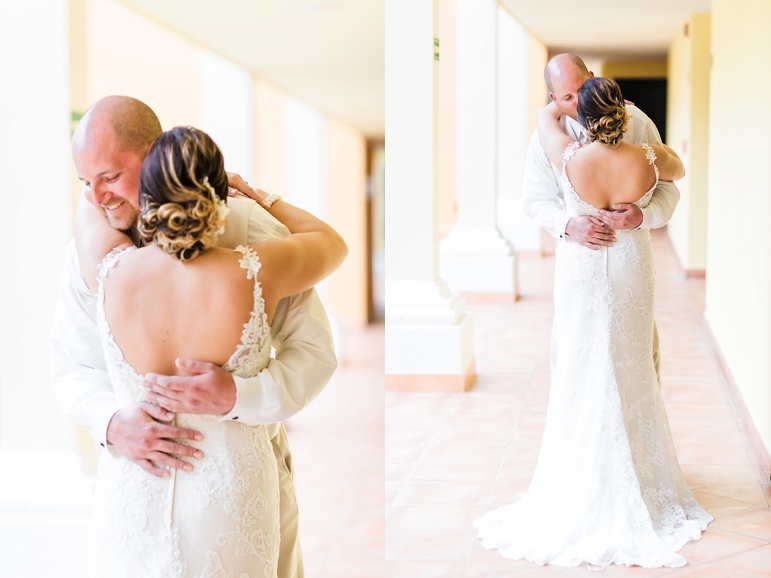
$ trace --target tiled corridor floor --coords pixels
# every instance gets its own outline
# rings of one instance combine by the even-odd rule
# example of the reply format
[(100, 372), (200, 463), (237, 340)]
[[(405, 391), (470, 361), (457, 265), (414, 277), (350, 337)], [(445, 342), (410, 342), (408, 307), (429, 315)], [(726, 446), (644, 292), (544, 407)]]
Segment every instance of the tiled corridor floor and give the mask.
[[(586, 566), (566, 569), (508, 560), (493, 551), (485, 551), (476, 541), (471, 522), (487, 510), (514, 500), (516, 495), (527, 489), (535, 465), (544, 424), (549, 382), (549, 345), (552, 315), (553, 258), (523, 256), (519, 263), (521, 298), (516, 304), (469, 304), (474, 316), (478, 379), (470, 393), (386, 392), (386, 569), (388, 578), (486, 578), (595, 575)], [(610, 566), (601, 573), (605, 576), (750, 577), (771, 576), (771, 487), (744, 432), (703, 321), (704, 280), (684, 279), (665, 233), (655, 232), (657, 274), (656, 315), (661, 341), (663, 395), (685, 479), (702, 505), (716, 517), (700, 541), (691, 543), (681, 551), (690, 563), (681, 569), (647, 569)], [(565, 484), (570, 484), (570, 472), (565, 472)]]
[(285, 423), (293, 457), (300, 515), (300, 533), (307, 578), (382, 578), (384, 574), (384, 526), (383, 505), (384, 448), (383, 433), (384, 345), (382, 325), (343, 331), (346, 357), (328, 385), (308, 407)]

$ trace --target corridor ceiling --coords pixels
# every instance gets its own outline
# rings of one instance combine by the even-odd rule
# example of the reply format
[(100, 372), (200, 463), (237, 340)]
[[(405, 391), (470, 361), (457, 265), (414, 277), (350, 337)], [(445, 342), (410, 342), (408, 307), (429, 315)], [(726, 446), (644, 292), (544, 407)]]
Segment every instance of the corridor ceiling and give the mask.
[(526, 29), (549, 48), (550, 53), (573, 52), (585, 57), (608, 59), (639, 59), (664, 58), (673, 40), (682, 29), (690, 14), (711, 12), (711, 0), (544, 0), (538, 2), (531, 0), (498, 0), (500, 4)]
[(216, 53), (240, 65), (274, 85), (310, 104), (325, 113), (358, 129), (371, 138), (384, 138), (385, 97), (384, 0), (217, 0), (119, 0), (124, 4)]

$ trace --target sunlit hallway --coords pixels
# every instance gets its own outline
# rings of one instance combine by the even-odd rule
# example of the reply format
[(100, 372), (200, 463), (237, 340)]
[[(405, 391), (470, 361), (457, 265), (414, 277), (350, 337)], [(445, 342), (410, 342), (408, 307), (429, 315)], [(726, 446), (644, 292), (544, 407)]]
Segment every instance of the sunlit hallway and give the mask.
[[(516, 303), (475, 303), (469, 307), (476, 317), (477, 382), (469, 393), (404, 392), (390, 391), (386, 396), (386, 541), (387, 577), (396, 578), (502, 578), (512, 576), (575, 576), (594, 575), (584, 567), (564, 569), (505, 559), (496, 551), (486, 551), (478, 544), (471, 522), (490, 509), (510, 502), (528, 489), (543, 431), (549, 387), (549, 352), (552, 317), (553, 259), (529, 255), (521, 257), (521, 299)], [(696, 499), (716, 518), (700, 541), (688, 544), (682, 552), (689, 562), (686, 568), (649, 570), (610, 566), (600, 576), (665, 576), (768, 577), (771, 554), (771, 487), (742, 422), (732, 391), (720, 366), (703, 319), (704, 280), (684, 278), (666, 234), (658, 231), (655, 238), (656, 282), (656, 317), (661, 337), (662, 389), (683, 474)], [(571, 484), (570, 471), (564, 471), (564, 484)]]
[[(7, 191), (28, 191), (8, 198), (16, 215), (5, 230), (11, 243), (0, 259), (4, 283), (0, 313), (0, 575), (16, 578), (86, 575), (84, 554), (97, 448), (84, 429), (75, 427), (62, 413), (53, 395), (47, 349), (65, 246), (72, 234), (73, 202), (83, 186), (74, 179), (69, 142), (73, 126), (91, 103), (108, 94), (127, 94), (143, 100), (156, 111), (164, 129), (188, 124), (207, 130), (224, 152), (226, 168), (328, 221), (347, 240), (350, 254), (341, 268), (317, 288), (333, 326), (340, 369), (318, 399), (288, 425), (290, 445), (298, 444), (293, 462), (300, 506), (301, 541), (307, 548), (307, 576), (343, 576), (340, 559), (345, 557), (345, 571), (362, 576), (382, 577), (383, 512), (382, 457), (382, 325), (376, 321), (382, 309), (382, 168), (383, 146), (382, 2), (276, 3), (270, 1), (221, 3), (214, 8), (207, 2), (162, 3), (109, 0), (58, 0), (42, 3), (4, 2), (0, 10), (0, 50), (6, 82), (0, 101), (8, 114), (0, 132), (0, 161)], [(368, 529), (357, 533), (349, 511), (366, 509), (359, 521)], [(329, 497), (347, 489), (344, 505)], [(342, 545), (357, 552), (354, 558), (340, 551)], [(346, 524), (330, 525), (329, 519), (346, 519)], [(34, 35), (36, 44), (20, 50)], [(343, 439), (347, 429), (354, 441)]]
[[(709, 511), (719, 516), (701, 541), (683, 550), (694, 576), (768, 576), (760, 562), (768, 556), (771, 425), (771, 364), (767, 353), (771, 348), (771, 245), (759, 237), (770, 208), (764, 186), (771, 125), (762, 114), (745, 123), (736, 116), (744, 107), (740, 85), (748, 80), (768, 88), (768, 80), (753, 71), (764, 65), (771, 46), (757, 18), (771, 9), (764, 1), (692, 1), (631, 5), (596, 0), (580, 5), (560, 0), (538, 5), (521, 0), (455, 0), (443, 2), (394, 2), (386, 7), (387, 46), (388, 222), (409, 209), (404, 229), (413, 234), (387, 237), (386, 385), (387, 569), (390, 576), (504, 576), (536, 568), (504, 561), (476, 546), (470, 521), (492, 506), (514, 500), (527, 486), (540, 443), (540, 429), (549, 384), (547, 343), (550, 329), (552, 241), (522, 213), (524, 159), (536, 111), (548, 101), (542, 71), (550, 56), (562, 51), (578, 52), (596, 74), (619, 79), (666, 81), (666, 140), (682, 157), (688, 176), (678, 183), (681, 200), (666, 230), (656, 232), (659, 284), (657, 319), (663, 335), (667, 331), (663, 388), (686, 478)], [(429, 33), (435, 38), (433, 60), (421, 48)], [(751, 509), (737, 525), (724, 516)], [(641, 570), (612, 568), (605, 572), (634, 575)], [(410, 85), (409, 93), (393, 88)]]

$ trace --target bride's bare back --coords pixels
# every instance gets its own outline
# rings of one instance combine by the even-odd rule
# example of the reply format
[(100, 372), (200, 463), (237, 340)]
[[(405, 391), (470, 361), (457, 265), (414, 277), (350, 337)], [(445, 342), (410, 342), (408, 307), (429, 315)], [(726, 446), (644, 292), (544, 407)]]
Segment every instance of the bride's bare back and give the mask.
[(613, 204), (634, 203), (646, 194), (656, 183), (656, 173), (646, 157), (646, 152), (641, 146), (622, 142), (615, 149), (597, 142), (579, 147), (566, 168), (567, 175), (576, 193), (586, 202), (597, 208), (610, 210)]
[[(238, 263), (243, 254), (230, 250), (213, 248), (192, 261), (180, 262), (153, 245), (123, 255), (105, 280), (105, 313), (115, 340), (128, 363), (140, 374), (151, 372), (169, 375), (180, 374), (174, 359), (194, 359), (221, 365), (225, 364), (240, 343), (244, 324), (248, 321), (254, 305), (254, 279), (247, 279), (247, 272)], [(276, 303), (269, 303), (268, 312), (271, 316)]]

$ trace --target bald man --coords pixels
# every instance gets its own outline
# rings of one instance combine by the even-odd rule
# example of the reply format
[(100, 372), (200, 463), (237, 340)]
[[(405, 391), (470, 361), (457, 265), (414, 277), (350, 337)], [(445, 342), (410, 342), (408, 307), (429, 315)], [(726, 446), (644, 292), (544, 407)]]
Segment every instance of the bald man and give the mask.
[[(525, 168), (524, 191), (524, 211), (537, 225), (547, 231), (559, 242), (576, 242), (594, 251), (615, 243), (615, 230), (663, 227), (670, 220), (681, 195), (674, 183), (660, 180), (648, 206), (642, 209), (632, 204), (613, 205), (613, 211), (601, 210), (597, 216), (586, 215), (569, 218), (566, 214), (563, 194), (560, 186), (561, 170), (549, 161), (534, 131), (529, 144)], [(550, 98), (563, 112), (560, 123), (565, 133), (581, 143), (586, 142), (587, 135), (584, 127), (578, 122), (576, 110), (579, 89), (586, 80), (594, 75), (586, 66), (582, 59), (574, 54), (563, 53), (555, 56), (548, 62), (544, 72)], [(646, 114), (633, 105), (627, 105), (627, 111), (631, 118), (623, 140), (635, 144), (645, 143), (662, 144), (661, 138), (655, 125)], [(657, 329), (654, 322), (653, 357), (660, 383), (659, 344)], [(557, 355), (559, 335), (552, 333), (552, 366)]]
[[(323, 389), (337, 365), (328, 320), (315, 290), (282, 300), (277, 307), (271, 329), (276, 356), (256, 378), (238, 378), (216, 366), (191, 360), (180, 361), (180, 367), (189, 377), (161, 377), (150, 383), (146, 400), (121, 406), (111, 387), (96, 322), (96, 302), (85, 283), (73, 242), (70, 243), (60, 290), (60, 300), (50, 342), (56, 395), (66, 415), (86, 427), (100, 447), (110, 446), (154, 476), (164, 475), (165, 467), (176, 468), (195, 467), (195, 439), (199, 432), (173, 426), (170, 422), (175, 413), (206, 414), (251, 425), (272, 424), (271, 434), (280, 480), (281, 541), (277, 576), (284, 578), (304, 577), (298, 533), (298, 515), (289, 449), (282, 421), (301, 410)], [(140, 212), (138, 183), (142, 162), (151, 144), (163, 130), (155, 114), (147, 105), (128, 96), (109, 96), (95, 103), (85, 114), (73, 135), (73, 161), (89, 202), (102, 209), (112, 227), (127, 231), (138, 242), (135, 227)], [(225, 232), (218, 240), (219, 245), (232, 248), (290, 234), (287, 228), (256, 203), (244, 197), (232, 197), (227, 201), (231, 210)], [(240, 187), (247, 186), (236, 176), (232, 182)], [(176, 440), (191, 440), (189, 445)]]
[[(612, 245), (615, 240), (614, 230), (663, 227), (670, 220), (681, 194), (672, 182), (660, 182), (649, 205), (642, 209), (630, 204), (615, 205), (612, 211), (601, 210), (597, 217), (590, 216), (566, 217), (564, 201), (559, 183), (561, 167), (556, 167), (549, 162), (534, 132), (531, 138), (527, 155), (524, 186), (524, 211), (539, 226), (551, 234), (555, 239), (579, 243), (591, 249)], [(581, 142), (586, 142), (586, 131), (578, 121), (576, 111), (578, 90), (587, 79), (593, 76), (581, 58), (573, 54), (558, 54), (551, 59), (545, 68), (544, 77), (549, 89), (549, 96), (564, 113), (560, 121), (566, 134)], [(624, 136), (625, 141), (636, 144), (644, 142), (662, 144), (661, 138), (655, 125), (646, 114), (632, 104), (626, 107), (631, 117), (629, 126)]]

